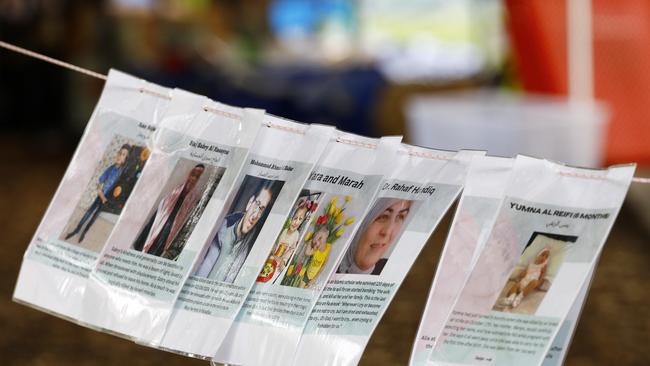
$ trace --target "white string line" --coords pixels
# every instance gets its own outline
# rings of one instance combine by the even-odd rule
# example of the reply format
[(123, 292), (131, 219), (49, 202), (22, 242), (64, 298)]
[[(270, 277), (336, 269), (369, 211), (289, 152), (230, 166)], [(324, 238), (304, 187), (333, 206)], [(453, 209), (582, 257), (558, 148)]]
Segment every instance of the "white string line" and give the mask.
[[(62, 67), (96, 78), (103, 80), (107, 80), (107, 76), (69, 63), (32, 51), (26, 49), (15, 45), (0, 41), (0, 47), (30, 57), (35, 58)], [(351, 140), (342, 139), (338, 139), (339, 142), (346, 143), (369, 148), (375, 148), (377, 145), (370, 144), (366, 144)], [(650, 178), (637, 177), (633, 177), (632, 182), (644, 184), (650, 184)], [(276, 128), (304, 134), (304, 132), (269, 123), (266, 125), (272, 128)], [(169, 99), (168, 96), (145, 89), (140, 89), (141, 92), (148, 93), (162, 98)], [(420, 153), (411, 153), (414, 155), (420, 155)], [(213, 109), (204, 109), (207, 111)], [(426, 156), (430, 158), (434, 156)]]
[[(602, 180), (607, 180), (607, 177), (605, 176), (596, 175), (592, 174), (585, 174), (566, 172), (559, 172), (560, 175), (570, 177), (581, 178), (585, 179)], [(646, 184), (650, 184), (650, 178), (634, 177), (633, 176), (632, 181), (632, 182)]]
[(408, 151), (409, 155), (436, 160), (449, 161), (453, 159), (450, 157), (438, 154), (429, 153), (411, 150)]
[(232, 119), (240, 121), (241, 119), (242, 121), (242, 116), (241, 116), (214, 108), (208, 106), (204, 106), (203, 109), (206, 112), (214, 113), (215, 114)]
[(72, 64), (68, 63), (43, 55), (20, 47), (1, 41), (0, 42), (0, 47), (31, 57), (50, 63), (84, 74), (93, 77), (103, 80), (107, 80), (107, 76)]
[(593, 174), (586, 174), (567, 172), (559, 172), (558, 174), (562, 176), (570, 177), (587, 179), (598, 180), (607, 180), (606, 176), (597, 175)]
[(302, 135), (305, 135), (306, 131), (295, 128), (293, 128), (273, 123), (269, 121), (263, 124), (269, 128), (272, 128)]
[(140, 88), (139, 90), (141, 94), (142, 93), (148, 94), (156, 97), (168, 100), (171, 100), (171, 96), (154, 91), (143, 88)]
[(339, 143), (347, 144), (355, 146), (362, 147), (370, 149), (376, 149), (378, 145), (370, 143), (366, 143), (359, 141), (354, 140), (352, 139), (348, 139), (341, 137), (337, 137), (336, 141)]

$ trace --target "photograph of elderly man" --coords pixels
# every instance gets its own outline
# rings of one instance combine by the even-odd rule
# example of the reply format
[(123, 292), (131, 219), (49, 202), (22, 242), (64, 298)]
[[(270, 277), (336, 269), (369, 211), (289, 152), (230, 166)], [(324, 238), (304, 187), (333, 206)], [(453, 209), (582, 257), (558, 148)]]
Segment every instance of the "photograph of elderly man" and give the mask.
[(271, 180), (250, 176), (246, 176), (227, 214), (219, 225), (217, 231), (195, 273), (196, 276), (229, 283), (233, 283), (247, 258), (264, 223), (284, 183), (283, 181)]
[(189, 172), (183, 182), (175, 187), (161, 199), (155, 211), (134, 243), (133, 248), (152, 255), (158, 256), (162, 256), (169, 248), (174, 239), (188, 218), (201, 197), (205, 184), (200, 187), (196, 187), (205, 170), (204, 164), (195, 164)]

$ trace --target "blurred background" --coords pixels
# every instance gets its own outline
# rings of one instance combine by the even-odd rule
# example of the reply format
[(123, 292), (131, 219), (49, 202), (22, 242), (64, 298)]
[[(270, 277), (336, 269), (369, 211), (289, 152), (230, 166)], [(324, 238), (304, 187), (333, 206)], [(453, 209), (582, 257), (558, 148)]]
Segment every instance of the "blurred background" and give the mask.
[[(182, 88), (231, 105), (262, 108), (273, 114), (303, 122), (331, 124), (348, 131), (371, 136), (403, 134), (409, 143), (443, 149), (486, 149), (491, 155), (510, 156), (521, 153), (587, 167), (637, 162), (637, 176), (650, 176), (650, 72), (650, 3), (645, 0), (255, 0), (0, 0), (0, 39), (104, 74), (112, 67), (165, 86)], [(0, 360), (6, 365), (111, 364), (200, 364), (195, 360), (156, 351), (65, 322), (10, 301), (23, 253), (60, 180), (102, 89), (102, 81), (0, 49), (0, 231), (6, 254), (0, 258), (0, 326)], [(650, 290), (650, 185), (633, 184), (603, 253), (566, 365), (650, 365)], [(449, 214), (414, 266), (368, 346), (361, 365), (405, 365), (450, 220)]]

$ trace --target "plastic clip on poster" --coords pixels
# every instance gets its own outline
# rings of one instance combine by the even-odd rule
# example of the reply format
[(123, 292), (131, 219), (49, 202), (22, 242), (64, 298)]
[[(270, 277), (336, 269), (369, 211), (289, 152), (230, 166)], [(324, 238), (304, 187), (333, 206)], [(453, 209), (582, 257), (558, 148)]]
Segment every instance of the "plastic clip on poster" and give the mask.
[[(83, 305), (82, 322), (144, 342), (160, 343), (176, 299), (204, 243), (193, 239), (204, 225), (197, 226), (208, 204), (207, 221), (219, 214), (225, 197), (242, 167), (249, 147), (258, 131), (263, 115), (263, 111), (246, 111), (212, 102), (208, 99), (175, 89), (170, 105), (152, 143), (152, 153), (147, 166), (141, 174), (140, 181), (90, 275)], [(254, 113), (257, 117), (243, 119), (243, 113)], [(218, 110), (220, 114), (208, 111), (207, 108)]]
[(520, 156), (515, 160), (512, 178), (506, 190), (492, 230), (480, 255), (445, 324), (443, 332), (435, 344), (429, 359), (429, 365), (464, 365), (480, 363), (490, 365), (541, 365), (562, 325), (574, 305), (588, 279), (621, 206), (634, 172), (634, 166), (617, 166), (604, 170), (594, 170), (574, 168), (539, 159)]
[(305, 181), (322, 153), (335, 128), (317, 125), (308, 126), (267, 115), (262, 128), (253, 142), (245, 164), (219, 217), (213, 220), (211, 230), (200, 233), (203, 246), (193, 272), (184, 285), (160, 347), (195, 357), (211, 359), (216, 353), (257, 277), (288, 214)]
[[(284, 221), (284, 226), (276, 235), (275, 243), (258, 276), (257, 281), (214, 360), (239, 365), (287, 365), (293, 359), (300, 337), (309, 315), (328, 279), (333, 272), (368, 209), (384, 175), (394, 168), (393, 162), (402, 137), (387, 137), (377, 140), (337, 131), (336, 138), (331, 140)], [(256, 347), (250, 348), (250, 339), (255, 339)]]
[(440, 258), (415, 340), (409, 364), (415, 366), (425, 365), (428, 357), (449, 313), (459, 294), (473, 265), (481, 251), (493, 224), (511, 175), (514, 159), (482, 156), (474, 158), (468, 172), (461, 197), (457, 208)]
[(170, 90), (127, 75), (117, 71), (111, 70), (99, 101), (87, 125), (78, 147), (48, 208), (25, 254), (14, 294), (14, 300), (71, 320), (77, 320), (80, 314), (88, 276), (117, 221), (146, 164), (150, 154), (148, 139), (159, 123), (159, 118), (165, 112), (169, 99)]

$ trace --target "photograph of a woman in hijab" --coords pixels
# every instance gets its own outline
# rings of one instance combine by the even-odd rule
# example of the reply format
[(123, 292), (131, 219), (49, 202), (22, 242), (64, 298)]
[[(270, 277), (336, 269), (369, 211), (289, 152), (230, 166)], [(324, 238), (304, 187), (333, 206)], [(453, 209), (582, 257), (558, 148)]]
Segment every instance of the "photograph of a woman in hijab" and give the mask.
[(387, 262), (393, 246), (401, 234), (411, 213), (412, 201), (403, 199), (389, 198), (380, 198), (369, 211), (356, 234), (338, 268), (336, 273), (379, 275)]

